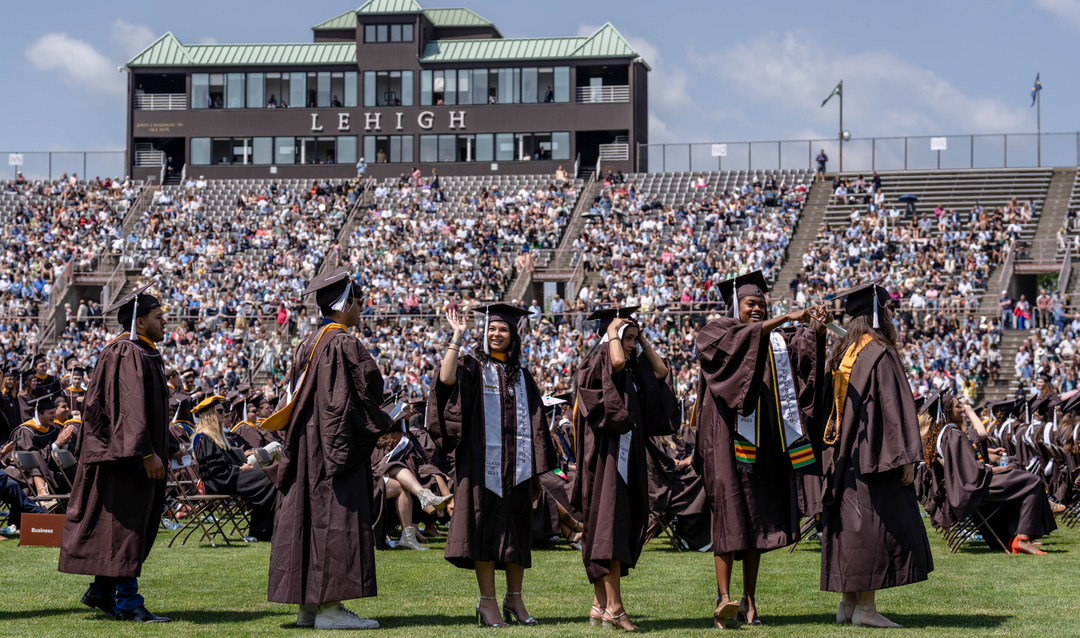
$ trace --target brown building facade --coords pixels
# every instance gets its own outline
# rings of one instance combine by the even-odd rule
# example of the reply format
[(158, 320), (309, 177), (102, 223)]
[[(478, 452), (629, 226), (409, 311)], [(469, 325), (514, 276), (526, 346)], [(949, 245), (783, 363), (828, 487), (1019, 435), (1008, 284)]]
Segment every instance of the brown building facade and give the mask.
[(307, 44), (232, 45), (183, 45), (169, 32), (128, 62), (128, 162), (132, 176), (141, 179), (169, 174), (175, 182), (181, 173), (218, 179), (264, 177), (296, 178), (353, 176), (362, 157), (368, 175), (383, 179), (420, 168), (427, 175), (433, 168), (446, 175), (553, 173), (560, 164), (568, 171), (647, 169), (637, 163), (635, 148), (647, 142), (648, 65), (610, 23), (586, 37), (504, 39), (494, 25), (467, 9), (423, 9), (413, 0), (371, 0), (359, 8), (313, 26), (314, 42)]

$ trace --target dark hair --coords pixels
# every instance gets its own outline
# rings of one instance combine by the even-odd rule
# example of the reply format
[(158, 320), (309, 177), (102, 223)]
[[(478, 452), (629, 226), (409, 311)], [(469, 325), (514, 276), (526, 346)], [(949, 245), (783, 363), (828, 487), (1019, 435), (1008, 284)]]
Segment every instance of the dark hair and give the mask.
[(896, 349), (896, 331), (892, 321), (892, 310), (887, 306), (879, 310), (879, 323), (881, 327), (877, 329), (872, 327), (872, 314), (864, 314), (851, 318), (846, 325), (847, 333), (835, 344), (829, 359), (828, 370), (833, 371), (838, 370), (845, 354), (852, 345), (859, 343), (864, 335), (870, 335), (872, 340), (883, 346)]
[[(521, 359), (521, 339), (516, 326), (509, 324), (511, 338), (510, 345), (506, 353), (507, 357), (505, 364), (505, 369), (507, 377), (507, 383), (512, 384), (516, 383), (518, 374), (522, 370)], [(481, 363), (485, 363), (495, 361), (484, 349), (484, 344), (488, 338), (486, 329), (481, 331), (480, 340), (474, 347), (474, 352), (476, 357)]]
[(923, 459), (928, 466), (932, 466), (937, 458), (936, 445), (939, 434), (949, 423), (943, 419), (938, 420), (933, 420), (929, 429), (923, 441)]

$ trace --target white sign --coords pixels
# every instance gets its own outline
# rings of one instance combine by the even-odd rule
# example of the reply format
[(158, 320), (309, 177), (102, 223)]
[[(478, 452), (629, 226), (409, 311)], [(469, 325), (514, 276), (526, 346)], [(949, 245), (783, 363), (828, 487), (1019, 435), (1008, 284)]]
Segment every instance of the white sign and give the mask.
[(496, 163), (492, 163), (489, 170), (496, 171), (498, 170), (498, 164)]
[(727, 148), (726, 144), (712, 144), (711, 149), (711, 157), (723, 157), (727, 156)]
[(275, 166), (271, 166), (270, 169), (270, 173), (273, 174), (277, 174), (277, 167)]
[(947, 150), (947, 137), (931, 137), (931, 151), (940, 151)]
[(11, 153), (8, 157), (8, 164), (12, 166), (19, 166), (23, 165), (23, 154), (19, 153)]

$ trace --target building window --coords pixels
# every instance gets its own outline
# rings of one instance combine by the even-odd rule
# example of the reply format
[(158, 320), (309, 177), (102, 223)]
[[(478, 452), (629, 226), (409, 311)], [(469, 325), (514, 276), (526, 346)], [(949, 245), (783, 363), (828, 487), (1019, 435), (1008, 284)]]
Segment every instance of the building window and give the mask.
[(266, 105), (264, 92), (265, 86), (264, 73), (249, 73), (247, 76), (247, 108), (262, 108)]
[(521, 84), (522, 103), (537, 103), (537, 94), (538, 72), (537, 68), (523, 68)]
[(344, 102), (344, 107), (356, 107), (358, 104), (358, 99), (357, 72), (344, 72), (344, 86), (343, 90)]
[(475, 136), (475, 155), (476, 161), (485, 162), (489, 162), (494, 161), (494, 134), (479, 134)]
[(373, 25), (365, 25), (364, 34), (364, 39), (365, 43), (385, 43), (390, 42), (394, 43), (411, 42), (414, 40), (414, 24)]
[(191, 163), (194, 165), (206, 165), (210, 164), (211, 150), (211, 142), (210, 138), (191, 138), (190, 143), (190, 149)]
[(538, 88), (537, 101), (545, 103), (552, 103), (555, 101), (554, 96), (554, 68), (538, 68)]
[(554, 101), (557, 103), (566, 103), (570, 101), (570, 80), (569, 67), (554, 67)]
[(551, 160), (570, 160), (570, 132), (553, 132), (551, 135)]
[(231, 138), (213, 138), (211, 144), (211, 161), (213, 164), (226, 165), (233, 163), (232, 142)]
[(495, 161), (513, 161), (515, 157), (514, 133), (501, 133), (496, 135)]
[(225, 103), (227, 108), (244, 108), (245, 104), (245, 74), (241, 73), (228, 73), (226, 76), (226, 98)]
[(438, 135), (420, 135), (420, 157), (419, 159), (421, 163), (434, 163), (438, 161)]
[(365, 87), (364, 106), (413, 106), (413, 71), (365, 71)]
[(253, 139), (253, 164), (258, 165), (268, 165), (273, 164), (273, 151), (274, 141), (272, 137), (257, 137)]
[(307, 79), (307, 74), (303, 72), (293, 72), (289, 74), (290, 82), (290, 90), (288, 106), (295, 108), (304, 108), (307, 103), (305, 98)]
[(442, 105), (454, 105), (458, 104), (457, 85), (457, 70), (439, 70), (434, 71), (428, 70), (421, 70), (421, 106)]
[(191, 109), (204, 109), (210, 107), (209, 92), (209, 75), (202, 73), (191, 74)]
[(357, 138), (354, 136), (341, 136), (336, 138), (336, 162), (344, 164), (355, 164), (357, 161)]
[[(464, 105), (472, 104), (470, 97), (470, 71), (462, 69), (457, 71), (457, 105)], [(452, 71), (447, 72), (452, 74)]]
[(264, 100), (263, 105), (268, 108), (279, 108), (287, 105), (289, 89), (289, 78), (288, 74), (278, 73), (266, 73), (265, 77)]
[(219, 109), (224, 107), (225, 94), (225, 74), (221, 73), (211, 73), (209, 76), (209, 108)]
[(394, 135), (392, 136), (364, 136), (364, 157), (366, 161), (378, 163), (413, 163), (413, 135)]
[(283, 164), (295, 164), (297, 157), (296, 138), (290, 137), (276, 137), (274, 145), (275, 147), (275, 163), (280, 165)]

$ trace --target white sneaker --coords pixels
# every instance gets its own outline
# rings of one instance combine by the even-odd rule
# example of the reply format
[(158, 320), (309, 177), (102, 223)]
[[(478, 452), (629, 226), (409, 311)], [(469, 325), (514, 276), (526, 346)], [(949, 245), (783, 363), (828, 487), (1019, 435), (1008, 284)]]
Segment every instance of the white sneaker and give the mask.
[(314, 627), (316, 615), (318, 608), (318, 604), (300, 604), (296, 623), (298, 627)]
[(362, 618), (347, 608), (341, 602), (332, 602), (319, 605), (316, 613), (314, 625), (315, 629), (378, 629), (380, 624), (376, 621)]

